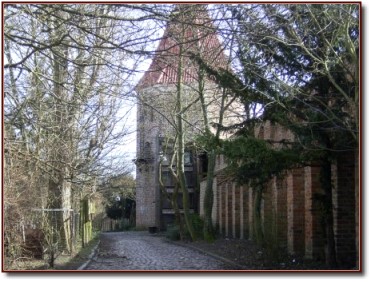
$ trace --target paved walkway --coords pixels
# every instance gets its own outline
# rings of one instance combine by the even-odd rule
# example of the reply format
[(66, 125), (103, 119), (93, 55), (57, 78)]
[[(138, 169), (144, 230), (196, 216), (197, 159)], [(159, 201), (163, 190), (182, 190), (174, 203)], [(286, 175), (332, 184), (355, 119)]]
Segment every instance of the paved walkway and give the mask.
[(98, 252), (85, 269), (88, 270), (216, 270), (231, 269), (231, 267), (216, 259), (191, 249), (168, 242), (165, 238), (157, 235), (152, 235), (147, 232), (114, 232), (112, 233), (102, 233)]

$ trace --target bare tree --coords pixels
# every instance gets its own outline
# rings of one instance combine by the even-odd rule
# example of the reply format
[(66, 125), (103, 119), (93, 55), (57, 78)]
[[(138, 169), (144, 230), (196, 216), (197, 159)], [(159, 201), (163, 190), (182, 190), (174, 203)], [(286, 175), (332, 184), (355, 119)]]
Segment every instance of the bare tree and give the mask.
[[(79, 199), (94, 192), (96, 188), (92, 183), (104, 172), (109, 171), (109, 158), (113, 157), (112, 150), (122, 142), (122, 138), (128, 134), (128, 129), (122, 128), (118, 130), (117, 125), (125, 126), (123, 121), (127, 118), (120, 108), (130, 90), (129, 77), (135, 73), (136, 61), (135, 52), (129, 48), (141, 42), (140, 32), (135, 33), (127, 13), (126, 7), (118, 7), (107, 5), (5, 5), (6, 24), (4, 28), (5, 52), (5, 101), (4, 118), (9, 164), (14, 163), (14, 152), (21, 149), (23, 160), (28, 160), (28, 165), (21, 170), (19, 178), (23, 175), (34, 180), (21, 188), (37, 192), (40, 201), (23, 198), (28, 204), (21, 209), (23, 214), (29, 214), (32, 208), (55, 210), (60, 210), (58, 221), (61, 229), (54, 232), (59, 244), (59, 250), (71, 252), (70, 210), (74, 207), (78, 207)], [(10, 177), (15, 167), (10, 165), (4, 168), (8, 171), (6, 190), (16, 188), (16, 179)], [(126, 22), (129, 30), (124, 36), (120, 31)], [(129, 19), (124, 23), (125, 16)], [(7, 222), (7, 227), (13, 223)]]

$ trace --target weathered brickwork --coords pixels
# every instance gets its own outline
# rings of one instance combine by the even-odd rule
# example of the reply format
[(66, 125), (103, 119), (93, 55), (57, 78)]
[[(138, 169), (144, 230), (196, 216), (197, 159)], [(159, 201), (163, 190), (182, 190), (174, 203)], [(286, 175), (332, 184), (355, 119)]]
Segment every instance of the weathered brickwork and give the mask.
[[(359, 178), (359, 164), (360, 160), (359, 153), (358, 149), (355, 153), (355, 205), (355, 224), (356, 230), (355, 234), (356, 242), (355, 240), (356, 246), (355, 250), (360, 250), (360, 243), (359, 239), (360, 233), (360, 227), (359, 229), (360, 223), (360, 213), (361, 215), (360, 207), (359, 203), (361, 198)], [(356, 252), (356, 268), (359, 268), (359, 264), (361, 257), (361, 252), (358, 252), (358, 255)]]
[(290, 254), (295, 254), (304, 255), (304, 227), (305, 223), (304, 202), (305, 199), (304, 194), (304, 180), (303, 173), (302, 169), (298, 168), (289, 172), (287, 178), (287, 201), (288, 233), (288, 250)]
[(305, 257), (313, 259), (324, 259), (324, 249), (323, 251), (324, 239), (323, 228), (321, 225), (321, 205), (316, 198), (317, 197), (324, 194), (321, 188), (320, 179), (320, 167), (313, 166), (304, 168), (305, 182), (305, 225), (306, 235), (305, 240), (306, 244), (305, 251)]
[(282, 249), (286, 249), (288, 240), (287, 235), (288, 226), (287, 207), (287, 186), (284, 178), (276, 178), (276, 186), (277, 202), (276, 207), (277, 221), (276, 226), (277, 224), (277, 238), (278, 246)]
[[(319, 200), (324, 195), (324, 191), (321, 187), (320, 174), (321, 168), (315, 165), (303, 167), (298, 167), (270, 180), (265, 186), (261, 208), (262, 224), (265, 237), (282, 249), (286, 249), (288, 253), (316, 260), (324, 260), (326, 243), (323, 222), (323, 206)], [(359, 234), (359, 195), (357, 177), (358, 170), (355, 166), (358, 161), (354, 153), (344, 153), (337, 155), (337, 161), (332, 164), (333, 200), (333, 214), (336, 252), (338, 265), (348, 268), (357, 267), (358, 260)], [(227, 178), (222, 176), (225, 165), (219, 163), (216, 170), (217, 185), (213, 187), (216, 194), (217, 205), (213, 208), (217, 209), (217, 216), (214, 222), (224, 236), (236, 238), (248, 238), (253, 239), (254, 209), (254, 190), (246, 186), (239, 186)], [(284, 139), (289, 140), (293, 138), (291, 133), (277, 126), (266, 123), (255, 128), (255, 133), (259, 138), (272, 139), (276, 141)]]
[(356, 210), (354, 189), (355, 185), (354, 168), (354, 154), (350, 153), (342, 153), (337, 159), (337, 165), (333, 167), (333, 173), (334, 177), (333, 190), (334, 214), (334, 224), (335, 242), (337, 253), (337, 260), (343, 264), (350, 264), (356, 260), (356, 241), (355, 243), (356, 229), (355, 214)]

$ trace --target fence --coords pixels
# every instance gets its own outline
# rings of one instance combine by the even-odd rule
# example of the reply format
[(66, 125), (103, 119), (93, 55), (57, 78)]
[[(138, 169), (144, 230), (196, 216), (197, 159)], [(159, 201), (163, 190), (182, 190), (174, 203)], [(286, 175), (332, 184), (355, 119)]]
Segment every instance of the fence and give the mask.
[(118, 219), (116, 220), (108, 218), (104, 218), (102, 221), (102, 224), (101, 231), (104, 232), (122, 231), (126, 229), (126, 228), (130, 226), (130, 220), (125, 218), (126, 219)]

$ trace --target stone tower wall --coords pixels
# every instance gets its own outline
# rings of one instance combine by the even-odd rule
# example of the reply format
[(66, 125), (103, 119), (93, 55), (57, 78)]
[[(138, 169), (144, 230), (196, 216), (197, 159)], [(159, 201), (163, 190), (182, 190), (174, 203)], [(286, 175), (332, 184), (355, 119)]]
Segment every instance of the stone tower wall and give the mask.
[[(175, 85), (157, 85), (147, 88), (138, 90), (137, 131), (137, 183), (136, 194), (137, 204), (136, 223), (138, 228), (145, 228), (153, 226), (160, 226), (161, 206), (159, 179), (159, 167), (160, 155), (164, 155), (163, 148), (160, 148), (160, 139), (166, 141), (174, 138), (176, 131), (176, 95), (177, 91)], [(189, 83), (183, 86), (182, 101), (184, 106), (193, 105), (184, 112), (185, 143), (192, 143), (196, 136), (204, 132), (204, 124), (200, 102), (197, 99), (199, 94), (197, 93), (198, 83)], [(205, 85), (205, 99), (208, 106), (208, 117), (210, 123), (215, 123), (219, 121), (221, 92), (214, 83), (208, 81)], [(229, 110), (225, 112), (223, 125), (229, 125), (232, 121), (236, 122), (236, 111), (242, 111), (242, 107), (237, 103), (232, 103)]]

